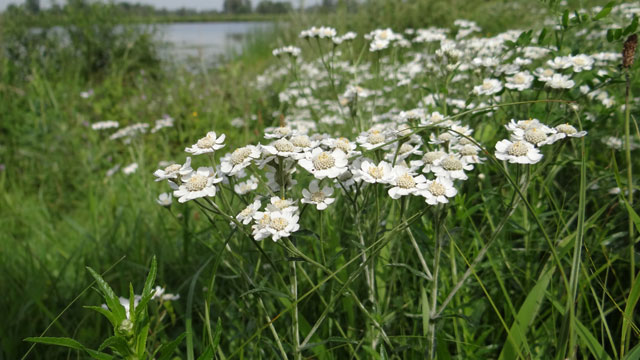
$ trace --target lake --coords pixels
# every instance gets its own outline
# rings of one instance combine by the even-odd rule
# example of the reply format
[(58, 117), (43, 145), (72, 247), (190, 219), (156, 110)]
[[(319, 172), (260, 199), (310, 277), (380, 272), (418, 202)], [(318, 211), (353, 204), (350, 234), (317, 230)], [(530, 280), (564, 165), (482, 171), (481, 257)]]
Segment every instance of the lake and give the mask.
[(230, 55), (241, 53), (243, 43), (250, 34), (272, 29), (274, 24), (270, 22), (208, 22), (204, 23), (183, 23), (157, 24), (159, 38), (168, 44), (166, 56), (181, 62), (192, 58), (201, 59), (208, 63), (212, 61), (216, 62)]

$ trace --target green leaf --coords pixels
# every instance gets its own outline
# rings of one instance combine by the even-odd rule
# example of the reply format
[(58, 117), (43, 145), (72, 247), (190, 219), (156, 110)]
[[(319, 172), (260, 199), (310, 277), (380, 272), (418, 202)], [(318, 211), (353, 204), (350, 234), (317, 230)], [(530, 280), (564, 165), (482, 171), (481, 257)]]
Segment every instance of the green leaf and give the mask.
[(222, 327), (221, 320), (222, 319), (218, 318), (214, 337), (213, 342), (211, 345), (212, 350), (216, 350), (219, 344), (221, 337), (222, 331)]
[(608, 42), (613, 42), (614, 40), (614, 34), (613, 30), (615, 29), (608, 29), (607, 32), (606, 37)]
[(531, 290), (522, 304), (510, 329), (508, 337), (501, 353), (499, 359), (514, 359), (518, 357), (518, 353), (517, 349), (526, 341), (526, 334), (534, 319), (538, 312), (555, 269), (555, 267), (545, 268), (539, 278), (536, 284)]
[(580, 338), (585, 344), (596, 360), (611, 360), (610, 356), (606, 352), (602, 346), (591, 332), (590, 332), (577, 318), (573, 320), (577, 330), (577, 333)]
[(562, 18), (562, 25), (565, 29), (568, 28), (569, 22), (569, 10), (565, 10), (563, 13)]
[(351, 340), (345, 338), (339, 337), (330, 337), (325, 340), (319, 342), (309, 343), (308, 343), (304, 346), (300, 347), (300, 350), (305, 350), (313, 348), (317, 346), (323, 345), (329, 343), (348, 343), (353, 345), (357, 345), (358, 343), (357, 341)]
[(97, 351), (89, 349), (74, 339), (61, 337), (30, 337), (25, 339), (25, 341), (43, 344), (61, 346), (84, 351), (88, 354), (93, 358), (97, 360), (109, 360), (113, 359), (113, 356)]
[(380, 358), (382, 360), (387, 360), (388, 358), (388, 356), (384, 344), (380, 344), (380, 352), (379, 350)]
[(541, 45), (543, 42), (547, 34), (547, 29), (545, 28), (543, 28), (540, 33), (537, 41), (538, 45)]
[(152, 259), (151, 266), (149, 273), (145, 282), (144, 288), (142, 294), (143, 297), (147, 295), (150, 295), (155, 282), (157, 271), (157, 263), (155, 255)]
[(196, 359), (199, 360), (212, 360), (214, 355), (214, 354), (213, 350), (211, 346), (208, 346), (204, 352)]
[(640, 360), (640, 343), (633, 348), (627, 354), (623, 359), (624, 360)]
[(139, 359), (143, 359), (146, 349), (146, 343), (149, 332), (149, 328), (150, 326), (148, 322), (146, 320), (146, 325), (141, 328), (137, 333), (137, 337), (136, 341), (137, 347), (136, 351)]
[(624, 344), (628, 333), (629, 333), (629, 327), (631, 327), (633, 323), (634, 310), (640, 298), (640, 273), (635, 279), (626, 302), (622, 326), (622, 336), (621, 343)]
[(399, 267), (407, 269), (410, 272), (414, 275), (418, 277), (422, 278), (428, 281), (430, 281), (429, 277), (423, 272), (411, 267), (406, 264), (400, 263), (389, 263), (391, 264), (387, 264), (387, 266), (394, 267)]
[(102, 343), (98, 349), (100, 351), (102, 351), (108, 347), (116, 351), (124, 357), (132, 355), (131, 351), (127, 342), (126, 339), (121, 336), (111, 336)]
[(601, 19), (605, 17), (610, 13), (612, 9), (615, 4), (615, 1), (610, 1), (610, 2), (606, 4), (600, 12), (593, 17), (593, 20), (596, 21)]
[(87, 266), (87, 269), (95, 280), (104, 298), (107, 305), (115, 317), (116, 322), (119, 323), (126, 318), (125, 311), (124, 307), (120, 303), (119, 298), (115, 294), (115, 293), (112, 289), (100, 275), (91, 268)]
[(115, 320), (115, 318), (113, 314), (108, 310), (98, 306), (84, 306), (84, 308), (93, 310), (101, 314), (107, 318), (110, 322), (114, 328), (119, 325)]
[(156, 351), (160, 353), (160, 358), (159, 356), (158, 360), (170, 360), (177, 347), (181, 344), (184, 339), (186, 335), (186, 333), (182, 333), (179, 337), (172, 341), (164, 344)]
[(623, 36), (626, 36), (635, 32), (638, 27), (638, 20), (637, 16), (634, 16), (631, 24), (629, 25), (624, 29)]

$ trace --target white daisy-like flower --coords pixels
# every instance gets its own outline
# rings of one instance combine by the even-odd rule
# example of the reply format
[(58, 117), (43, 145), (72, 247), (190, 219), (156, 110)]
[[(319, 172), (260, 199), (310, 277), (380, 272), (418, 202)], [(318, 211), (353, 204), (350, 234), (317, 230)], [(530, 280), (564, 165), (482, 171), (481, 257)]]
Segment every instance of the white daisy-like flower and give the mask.
[(344, 152), (337, 149), (332, 152), (326, 152), (319, 148), (314, 148), (311, 153), (307, 152), (304, 158), (302, 158), (298, 161), (299, 165), (312, 174), (318, 179), (329, 178), (336, 178), (347, 170), (348, 161)]
[(277, 139), (291, 135), (292, 131), (290, 127), (286, 126), (282, 126), (278, 127), (274, 127), (266, 128), (264, 137), (267, 139)]
[(534, 126), (529, 126), (525, 129), (517, 128), (513, 131), (512, 136), (512, 140), (520, 140), (528, 142), (538, 147), (552, 143), (549, 135), (557, 133), (557, 131), (543, 124), (540, 123)]
[(423, 175), (413, 176), (409, 171), (409, 169), (403, 166), (395, 166), (392, 171), (394, 176), (390, 182), (392, 186), (388, 191), (389, 196), (393, 199), (398, 199), (402, 196), (418, 193), (426, 188), (426, 179)]
[(234, 187), (234, 191), (238, 194), (240, 195), (244, 195), (248, 193), (257, 189), (258, 185), (258, 180), (255, 176), (251, 175), (250, 178), (243, 182), (241, 182), (237, 183)]
[(319, 187), (319, 181), (314, 179), (309, 185), (308, 190), (303, 188), (302, 192), (303, 196), (302, 203), (312, 204), (316, 205), (317, 210), (324, 210), (331, 204), (335, 201), (335, 198), (331, 198), (330, 196), (333, 195), (334, 191), (333, 187), (329, 186), (324, 186), (321, 190)]
[(270, 155), (284, 157), (290, 157), (294, 159), (298, 159), (301, 155), (302, 157), (301, 151), (304, 149), (297, 147), (290, 141), (285, 138), (281, 138), (268, 145), (262, 145), (261, 147), (263, 151)]
[(221, 178), (217, 178), (214, 169), (210, 167), (199, 167), (196, 172), (192, 172), (182, 178), (183, 183), (179, 186), (178, 190), (174, 191), (173, 196), (180, 198), (177, 200), (181, 203), (191, 200), (203, 197), (212, 197), (216, 195), (216, 186), (214, 185), (224, 180)]
[(527, 71), (517, 73), (511, 77), (506, 77), (507, 83), (504, 85), (509, 89), (522, 91), (530, 88), (534, 80), (534, 76)]
[(260, 240), (271, 237), (274, 242), (282, 238), (288, 237), (300, 227), (298, 223), (299, 217), (297, 214), (290, 212), (282, 212), (274, 211), (276, 212), (262, 213), (255, 213), (261, 215), (254, 226), (254, 240)]
[(252, 163), (252, 161), (260, 158), (261, 153), (258, 147), (253, 145), (246, 145), (246, 146), (236, 149), (232, 152), (227, 154), (220, 159), (220, 170), (224, 173), (230, 176), (234, 176)]
[(156, 200), (157, 203), (162, 206), (167, 207), (171, 205), (172, 203), (172, 194), (170, 193), (161, 193)]
[(556, 89), (568, 89), (572, 88), (575, 84), (576, 83), (572, 80), (571, 80), (569, 75), (555, 74), (547, 81), (546, 82), (546, 86)]
[(546, 82), (552, 79), (552, 77), (556, 74), (554, 70), (549, 68), (545, 68), (539, 67), (534, 71), (534, 75), (538, 78), (539, 81)]
[(467, 180), (469, 178), (465, 173), (465, 171), (473, 170), (473, 165), (465, 162), (458, 156), (454, 154), (449, 154), (437, 160), (431, 168), (431, 171), (438, 177), (447, 177), (453, 179), (463, 180)]
[(454, 148), (457, 152), (463, 162), (469, 164), (476, 164), (484, 162), (485, 158), (480, 157), (478, 154), (481, 150), (477, 145), (470, 143), (472, 144), (460, 144), (455, 146)]
[(426, 203), (431, 205), (435, 205), (439, 203), (448, 203), (448, 198), (454, 197), (457, 193), (457, 189), (453, 186), (453, 182), (451, 179), (444, 177), (445, 178), (439, 177), (434, 180), (428, 180), (426, 183), (426, 189), (419, 192), (419, 194), (425, 198)]
[(134, 162), (133, 162), (122, 169), (122, 172), (126, 175), (130, 175), (136, 172), (138, 168), (138, 163)]
[(377, 165), (368, 160), (363, 160), (359, 167), (356, 171), (358, 180), (364, 181), (368, 183), (379, 183), (388, 184), (393, 180), (394, 176), (391, 165), (383, 160)]
[(444, 151), (438, 150), (434, 151), (430, 151), (424, 154), (421, 160), (414, 160), (409, 163), (414, 167), (419, 167), (423, 166), (422, 172), (427, 173), (431, 172), (433, 167), (436, 162), (447, 155)]
[(272, 53), (275, 56), (279, 56), (283, 54), (287, 54), (290, 56), (294, 57), (298, 57), (301, 53), (301, 49), (297, 47), (293, 46), (284, 46), (286, 47), (278, 48), (273, 50)]
[(386, 134), (380, 130), (376, 129), (370, 129), (370, 130), (362, 133), (355, 139), (360, 145), (367, 150), (372, 150), (378, 148), (386, 144), (387, 139)]
[(301, 151), (305, 151), (305, 152), (314, 148), (318, 146), (319, 145), (319, 141), (315, 140), (311, 140), (308, 135), (295, 135), (290, 138), (290, 142), (297, 148), (301, 149)]
[(155, 181), (160, 181), (170, 179), (176, 179), (180, 176), (185, 176), (194, 170), (191, 167), (191, 158), (187, 157), (186, 161), (183, 165), (177, 164), (173, 164), (169, 165), (163, 169), (158, 169), (152, 174), (157, 177)]
[(252, 204), (250, 204), (244, 209), (239, 213), (237, 214), (236, 219), (240, 222), (245, 225), (247, 225), (253, 220), (254, 216), (261, 206), (261, 204), (259, 200), (255, 200)]
[(521, 130), (527, 130), (534, 127), (539, 127), (544, 126), (538, 119), (518, 120), (512, 119), (509, 123), (505, 125), (505, 128), (512, 133)]
[(587, 70), (591, 70), (593, 65), (595, 61), (594, 58), (585, 54), (581, 54), (570, 57), (570, 62), (574, 72), (579, 72)]
[(504, 138), (496, 144), (496, 158), (507, 161), (510, 163), (527, 164), (534, 164), (540, 161), (543, 156), (533, 144), (521, 140), (513, 142)]
[(355, 150), (357, 146), (355, 143), (351, 142), (347, 138), (343, 137), (337, 138), (327, 138), (322, 141), (322, 145), (326, 146), (330, 149), (335, 150), (335, 149), (340, 150), (349, 158), (353, 156), (359, 155), (362, 153)]
[(560, 124), (554, 128), (555, 132), (550, 138), (548, 142), (551, 144), (559, 140), (569, 137), (574, 138), (578, 138), (583, 137), (588, 133), (585, 131), (579, 131), (573, 126), (569, 124)]
[(484, 78), (482, 85), (474, 86), (473, 90), (474, 94), (479, 95), (491, 95), (495, 94), (499, 92), (503, 89), (502, 83), (498, 79)]
[(378, 39), (374, 39), (370, 44), (369, 52), (374, 52), (381, 51), (387, 48), (388, 48), (389, 44), (390, 44), (389, 40)]
[(270, 203), (266, 207), (268, 211), (294, 212), (298, 210), (294, 200), (290, 199), (284, 199), (277, 196), (270, 197)]
[(206, 136), (198, 140), (196, 144), (192, 145), (191, 147), (185, 148), (185, 151), (194, 155), (198, 155), (207, 153), (211, 153), (224, 147), (224, 142), (226, 135), (224, 134), (217, 136), (215, 132), (208, 132)]
[(91, 126), (93, 130), (101, 130), (119, 127), (119, 123), (116, 121), (110, 120), (106, 120), (108, 121), (102, 121), (94, 123)]
[(386, 155), (385, 159), (388, 161), (393, 162), (395, 157), (395, 162), (399, 162), (403, 161), (412, 155), (422, 155), (423, 153), (417, 145), (413, 145), (409, 143), (405, 142), (399, 148), (393, 147)]
[(572, 66), (572, 60), (570, 56), (559, 56), (547, 61), (547, 65), (548, 65), (552, 68), (557, 70), (566, 69)]

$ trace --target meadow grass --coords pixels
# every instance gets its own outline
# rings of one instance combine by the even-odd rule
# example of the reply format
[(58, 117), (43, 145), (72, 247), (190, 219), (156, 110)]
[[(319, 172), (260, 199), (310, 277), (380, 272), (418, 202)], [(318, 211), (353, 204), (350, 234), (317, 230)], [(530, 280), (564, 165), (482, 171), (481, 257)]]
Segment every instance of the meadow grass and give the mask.
[[(564, 5), (523, 2), (412, 1), (400, 5), (392, 1), (372, 1), (355, 14), (339, 7), (333, 16), (294, 14), (273, 33), (256, 34), (235, 60), (217, 66), (168, 64), (158, 60), (158, 46), (146, 29), (126, 27), (123, 35), (108, 6), (68, 12), (66, 22), (75, 24), (66, 44), (52, 34), (33, 32), (19, 19), (2, 18), (0, 70), (0, 187), (0, 294), (0, 358), (63, 358), (87, 358), (85, 351), (23, 342), (28, 336), (70, 337), (95, 350), (119, 328), (84, 306), (105, 304), (86, 265), (100, 273), (118, 295), (128, 297), (128, 283), (140, 294), (154, 255), (157, 259), (157, 283), (181, 299), (150, 304), (146, 356), (175, 339), (181, 340), (169, 355), (181, 358), (351, 358), (453, 358), (468, 359), (563, 358), (635, 359), (639, 356), (636, 306), (640, 293), (633, 228), (640, 225), (633, 196), (625, 197), (638, 164), (631, 151), (638, 138), (634, 97), (625, 100), (625, 83), (615, 61), (601, 67), (608, 75), (588, 71), (575, 76), (576, 83), (606, 90), (606, 96), (590, 98), (577, 91), (530, 91), (525, 95), (505, 90), (499, 102), (469, 93), (490, 72), (470, 74), (468, 81), (456, 82), (432, 69), (411, 78), (416, 87), (395, 86), (394, 72), (412, 60), (408, 49), (395, 48), (371, 54), (362, 35), (377, 28), (451, 27), (456, 18), (475, 20), (486, 38), (513, 28), (541, 30), (545, 17), (562, 26)], [(268, 127), (301, 120), (314, 120), (320, 131), (352, 140), (370, 127), (373, 116), (418, 108), (454, 117), (475, 129), (471, 138), (487, 150), (485, 164), (477, 164), (468, 181), (455, 183), (459, 193), (447, 205), (427, 206), (421, 196), (392, 201), (383, 185), (368, 187), (356, 196), (335, 185), (336, 202), (323, 212), (310, 205), (300, 216), (301, 230), (279, 240), (253, 241), (250, 227), (230, 226), (230, 218), (215, 216), (193, 201), (161, 208), (155, 198), (169, 188), (152, 180), (159, 161), (185, 161), (184, 149), (212, 130), (227, 136), (221, 155), (248, 144), (271, 143), (262, 136)], [(503, 125), (514, 119), (533, 118), (548, 124), (568, 123), (588, 131), (588, 136), (554, 144), (537, 165), (507, 164), (494, 158), (494, 144), (509, 135)], [(622, 51), (622, 41), (607, 43), (603, 29), (627, 26), (631, 21), (618, 9), (600, 21), (572, 22), (556, 33), (548, 23), (548, 46), (561, 45), (555, 56)], [(364, 89), (377, 90), (393, 85), (394, 89), (338, 111), (335, 105), (354, 75), (336, 64), (340, 61), (371, 66), (358, 80)], [(360, 34), (352, 44), (341, 44), (342, 56), (329, 61), (330, 43), (299, 40), (298, 33), (312, 25), (333, 25), (340, 35), (352, 29)], [(116, 119), (122, 127), (140, 122), (150, 124), (166, 115), (174, 119), (174, 126), (131, 137), (128, 142), (108, 139), (114, 131), (94, 131), (90, 124)], [(230, 185), (221, 185), (214, 204), (238, 212), (254, 197), (233, 195)], [(483, 111), (466, 111), (439, 99), (431, 106), (420, 102), (431, 93), (495, 106)], [(285, 45), (299, 45), (303, 54), (294, 68), (286, 56), (276, 60), (270, 50)], [(312, 95), (282, 99), (279, 95), (311, 85)], [(432, 128), (415, 124), (411, 130), (423, 136), (425, 147)], [(637, 93), (636, 66), (628, 70), (631, 94)], [(307, 186), (311, 177), (298, 166), (299, 187)], [(343, 118), (345, 125), (319, 121), (327, 114)], [(206, 154), (192, 157), (196, 166), (208, 166)], [(135, 161), (138, 170), (128, 176), (121, 170)], [(433, 55), (438, 44), (428, 44), (418, 50)], [(568, 9), (593, 4), (571, 2)], [(317, 61), (321, 48), (327, 63)], [(267, 196), (265, 183), (257, 191)], [(367, 152), (373, 158), (384, 154)]]

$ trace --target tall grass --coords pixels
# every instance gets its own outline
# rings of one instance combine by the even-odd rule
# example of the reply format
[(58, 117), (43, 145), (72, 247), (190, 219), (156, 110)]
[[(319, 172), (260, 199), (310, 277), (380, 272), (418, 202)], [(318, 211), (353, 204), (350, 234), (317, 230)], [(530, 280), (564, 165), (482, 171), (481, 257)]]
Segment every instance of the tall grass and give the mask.
[[(127, 293), (129, 281), (140, 290), (154, 254), (158, 258), (157, 283), (180, 295), (153, 332), (155, 346), (187, 334), (174, 355), (193, 359), (218, 341), (217, 358), (423, 358), (428, 355), (443, 359), (528, 358), (634, 358), (638, 352), (637, 304), (640, 284), (629, 269), (636, 255), (628, 224), (638, 225), (636, 203), (608, 193), (608, 188), (633, 189), (624, 171), (638, 160), (603, 146), (601, 138), (623, 135), (623, 84), (614, 78), (605, 89), (617, 101), (614, 109), (575, 93), (563, 100), (578, 101), (581, 109), (576, 113), (565, 103), (545, 102), (562, 95), (540, 93), (541, 101), (493, 108), (493, 116), (470, 113), (464, 119), (476, 129), (473, 138), (491, 150), (508, 119), (534, 117), (588, 127), (589, 137), (564, 145), (535, 169), (505, 166), (491, 157), (479, 175), (464, 185), (448, 207), (426, 208), (423, 202), (342, 203), (345, 208), (305, 214), (303, 230), (290, 241), (253, 243), (221, 217), (210, 220), (196, 204), (189, 203), (165, 209), (154, 201), (165, 189), (151, 181), (160, 160), (183, 159), (183, 149), (210, 130), (227, 134), (227, 149), (261, 141), (264, 128), (281, 122), (275, 111), (286, 111), (277, 94), (295, 80), (292, 74), (264, 89), (256, 87), (254, 80), (270, 65), (285, 67), (270, 56), (272, 48), (297, 42), (298, 31), (312, 25), (333, 24), (340, 33), (390, 27), (397, 31), (428, 26), (450, 26), (457, 17), (476, 20), (487, 36), (512, 28), (540, 28), (543, 15), (560, 15), (538, 3), (490, 1), (474, 3), (439, 1), (371, 1), (356, 14), (339, 7), (336, 16), (295, 14), (274, 33), (256, 34), (235, 61), (195, 72), (159, 61), (156, 44), (149, 30), (116, 22), (108, 5), (68, 9), (60, 29), (35, 31), (18, 18), (2, 18), (0, 33), (0, 251), (0, 358), (18, 359), (32, 346), (21, 340), (38, 335), (72, 337), (95, 349), (112, 333), (110, 324), (82, 306), (105, 302), (94, 292), (85, 290), (92, 280), (85, 265), (97, 270), (120, 296)], [(166, 114), (175, 119), (175, 127), (137, 136), (127, 145), (89, 127), (99, 120), (118, 120), (122, 126), (159, 119)], [(580, 26), (563, 31), (565, 54), (620, 48), (575, 36)], [(38, 344), (28, 358), (85, 358), (83, 353)], [(418, 98), (447, 88), (424, 78), (426, 85), (406, 101), (398, 90), (399, 105), (411, 108)], [(106, 176), (107, 170), (134, 162), (140, 166), (135, 174)], [(399, 220), (379, 228), (372, 218), (381, 216)], [(630, 116), (630, 139), (639, 139), (634, 117)], [(632, 90), (638, 87), (636, 68), (629, 69)], [(344, 127), (340, 134), (355, 139), (356, 129)], [(246, 126), (233, 128), (230, 119), (244, 118)], [(356, 59), (365, 43), (361, 38), (354, 45)], [(597, 116), (596, 123), (585, 121), (586, 111)], [(320, 96), (336, 101), (329, 88)], [(364, 55), (363, 60), (375, 64), (375, 56)], [(373, 290), (364, 278), (375, 277)], [(306, 46), (304, 53), (314, 53), (315, 47)], [(152, 317), (164, 311), (152, 308)], [(92, 90), (88, 99), (79, 95)]]

